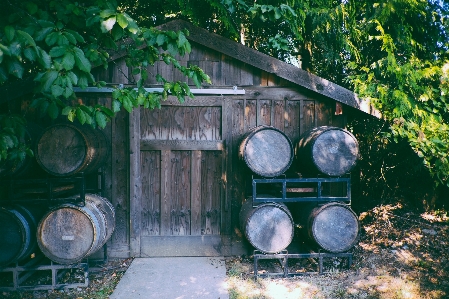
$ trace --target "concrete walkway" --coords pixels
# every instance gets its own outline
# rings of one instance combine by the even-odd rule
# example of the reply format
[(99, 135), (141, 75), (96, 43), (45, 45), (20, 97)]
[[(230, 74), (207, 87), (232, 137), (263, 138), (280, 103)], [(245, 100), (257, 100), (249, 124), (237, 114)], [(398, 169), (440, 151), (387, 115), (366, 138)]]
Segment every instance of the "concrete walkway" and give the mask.
[(160, 299), (179, 299), (196, 298), (219, 299), (229, 299), (229, 295), (225, 284), (226, 274), (225, 263), (224, 258), (214, 257), (165, 257), (161, 258), (135, 258), (118, 284), (110, 299), (119, 299), (140, 298), (151, 299), (155, 298)]

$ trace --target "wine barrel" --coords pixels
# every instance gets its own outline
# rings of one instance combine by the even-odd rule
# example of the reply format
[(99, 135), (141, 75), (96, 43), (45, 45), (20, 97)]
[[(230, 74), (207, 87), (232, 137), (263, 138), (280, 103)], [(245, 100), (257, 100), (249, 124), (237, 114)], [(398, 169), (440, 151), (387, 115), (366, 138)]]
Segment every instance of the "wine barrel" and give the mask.
[(359, 150), (358, 143), (354, 135), (342, 128), (326, 126), (319, 126), (303, 134), (297, 144), (295, 156), (297, 160), (301, 172), (308, 173), (319, 173), (331, 176), (341, 176), (351, 171), (355, 165), (359, 155)]
[(246, 164), (252, 172), (264, 177), (274, 177), (283, 174), (291, 165), (294, 157), (292, 144), (289, 138), (282, 131), (270, 126), (259, 126), (250, 130), (244, 135), (239, 148), (239, 156)]
[(327, 251), (334, 253), (345, 252), (352, 248), (358, 240), (359, 228), (358, 218), (354, 212), (348, 205), (336, 202), (331, 202), (321, 206), (317, 206), (310, 211), (307, 220), (307, 230), (309, 238), (317, 245)]
[(36, 157), (37, 161), (42, 168), (51, 175), (60, 176), (69, 176), (80, 172), (89, 173), (98, 170), (107, 159), (109, 151), (108, 142), (103, 132), (97, 129), (94, 129), (88, 125), (82, 126), (69, 123), (64, 123), (51, 126), (45, 129), (38, 142), (36, 148)]
[(37, 231), (37, 243), (43, 254), (53, 261), (62, 264), (72, 264), (78, 262), (99, 250), (107, 241), (110, 238), (115, 227), (115, 213), (112, 204), (106, 199), (94, 194), (85, 194), (85, 206), (79, 206), (69, 203), (60, 205), (52, 209), (43, 217), (38, 226)]
[(0, 207), (0, 266), (4, 266), (28, 258), (37, 249), (36, 238), (37, 215), (29, 208), (20, 205), (16, 205), (12, 207)]
[(265, 253), (276, 253), (285, 249), (292, 241), (294, 233), (294, 225), (292, 217), (288, 209), (284, 204), (271, 202), (263, 203), (253, 207), (252, 197), (248, 197), (243, 204), (239, 214), (240, 226), (250, 244), (255, 248)]

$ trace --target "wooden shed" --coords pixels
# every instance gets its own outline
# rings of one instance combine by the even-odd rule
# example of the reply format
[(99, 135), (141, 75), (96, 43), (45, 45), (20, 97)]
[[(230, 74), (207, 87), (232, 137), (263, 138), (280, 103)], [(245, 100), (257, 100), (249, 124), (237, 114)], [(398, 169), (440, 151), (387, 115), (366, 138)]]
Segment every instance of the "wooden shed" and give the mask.
[[(251, 176), (237, 156), (240, 139), (249, 129), (259, 125), (269, 125), (281, 130), (296, 144), (303, 132), (315, 127), (325, 125), (345, 127), (349, 116), (365, 117), (360, 101), (354, 93), (342, 87), (298, 68), (181, 20), (175, 20), (159, 27), (169, 30), (188, 29), (192, 52), (180, 58), (182, 65), (199, 65), (211, 78), (212, 84), (195, 91), (195, 98), (180, 104), (174, 96), (162, 103), (162, 108), (153, 110), (136, 110), (132, 113), (121, 112), (104, 130), (111, 143), (111, 153), (105, 167), (105, 197), (111, 201), (116, 211), (116, 229), (107, 246), (109, 258), (160, 256), (225, 256), (245, 253), (247, 249), (239, 228), (238, 216)], [(132, 71), (126, 67), (123, 55), (116, 52), (108, 70), (98, 70), (96, 79), (116, 84), (129, 84), (128, 78)], [(154, 75), (158, 73), (170, 80), (188, 80), (175, 69), (161, 61), (148, 68), (150, 75), (144, 87), (159, 87)], [(78, 93), (85, 100), (109, 104), (112, 96), (107, 93)]]

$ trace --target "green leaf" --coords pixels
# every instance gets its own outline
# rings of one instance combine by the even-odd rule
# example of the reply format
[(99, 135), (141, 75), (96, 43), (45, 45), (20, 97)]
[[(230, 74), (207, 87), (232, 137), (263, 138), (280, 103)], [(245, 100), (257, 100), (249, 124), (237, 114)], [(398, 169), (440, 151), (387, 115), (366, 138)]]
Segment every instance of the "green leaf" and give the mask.
[(22, 78), (24, 72), (24, 68), (22, 64), (16, 59), (12, 59), (14, 60), (8, 60), (7, 63), (8, 73), (20, 79)]
[(67, 106), (63, 108), (61, 114), (63, 115), (67, 115), (72, 111), (73, 107), (69, 106)]
[(116, 13), (116, 11), (111, 9), (105, 9), (107, 10), (102, 10), (100, 13), (100, 17), (103, 18), (107, 18), (111, 16), (111, 15), (115, 15)]
[(112, 103), (112, 110), (115, 114), (115, 112), (119, 112), (121, 108), (121, 104), (120, 101), (119, 101), (115, 99), (114, 99)]
[(74, 36), (77, 41), (81, 43), (84, 43), (85, 41), (83, 37), (77, 32), (72, 30), (67, 29), (66, 31)]
[(117, 40), (121, 38), (124, 34), (124, 30), (119, 26), (114, 26), (112, 29), (111, 33), (115, 41), (116, 40)]
[(54, 82), (58, 76), (60, 74), (56, 71), (50, 71), (46, 72), (40, 81), (41, 81), (43, 91), (49, 91)]
[(41, 65), (45, 68), (47, 69), (51, 67), (51, 58), (43, 49), (39, 48), (38, 49), (38, 60)]
[(45, 27), (38, 31), (35, 35), (35, 40), (37, 41), (41, 41), (47, 38), (48, 34), (49, 34), (55, 29), (52, 27)]
[(55, 102), (51, 102), (51, 103), (48, 107), (47, 113), (51, 119), (56, 119), (58, 117), (59, 111), (59, 110)]
[(68, 72), (67, 75), (68, 79), (69, 78), (73, 85), (77, 85), (78, 82), (78, 78), (75, 73), (71, 72)]
[(67, 86), (64, 90), (63, 96), (66, 98), (68, 98), (74, 94), (73, 89), (71, 87)]
[(34, 47), (28, 47), (30, 48), (26, 48), (23, 52), (24, 57), (28, 59), (28, 60), (32, 62), (36, 60), (37, 56), (36, 51)]
[(60, 34), (56, 32), (52, 32), (46, 36), (45, 41), (48, 46), (52, 46), (56, 44), (58, 41), (59, 35)]
[(75, 62), (77, 67), (81, 70), (86, 72), (90, 72), (91, 70), (91, 65), (87, 58), (85, 57), (84, 52), (80, 49), (76, 47), (74, 48), (75, 56)]
[(58, 97), (62, 95), (64, 91), (64, 90), (61, 86), (57, 85), (52, 85), (51, 88), (51, 92), (53, 96)]
[[(73, 54), (69, 52), (66, 52), (61, 62), (62, 65), (64, 69), (69, 70), (73, 69), (73, 68), (75, 64), (75, 59)], [(75, 82), (74, 84), (76, 84)]]
[(63, 55), (67, 52), (67, 47), (63, 46), (56, 46), (58, 47), (54, 47), (49, 51), (49, 55), (52, 57), (59, 57)]
[(17, 30), (17, 34), (23, 38), (28, 44), (29, 45), (30, 45), (35, 47), (36, 45), (36, 44), (33, 38), (26, 32), (21, 30)]
[(157, 45), (160, 46), (164, 44), (167, 40), (167, 38), (164, 34), (160, 33), (162, 34), (158, 34), (156, 41)]
[(104, 106), (100, 105), (99, 108), (104, 114), (111, 118), (114, 117), (114, 112), (110, 109)]
[(104, 128), (105, 128), (107, 123), (107, 119), (106, 115), (102, 112), (100, 111), (96, 111), (95, 118), (96, 121), (99, 127)]
[(71, 44), (76, 45), (77, 41), (73, 34), (69, 33), (71, 32), (65, 31), (67, 32), (63, 32), (63, 34)]
[(131, 100), (126, 96), (123, 99), (123, 107), (130, 113), (131, 113), (133, 109), (133, 105)]
[(128, 25), (129, 23), (127, 19), (127, 17), (122, 14), (117, 14), (117, 22), (121, 28), (125, 29)]
[(78, 120), (81, 124), (85, 124), (86, 120), (87, 116), (86, 118), (86, 113), (79, 108), (77, 108), (76, 111), (76, 115)]
[(17, 42), (14, 42), (10, 44), (9, 49), (11, 56), (20, 56), (22, 48), (22, 46), (21, 44)]
[(5, 26), (4, 31), (5, 31), (5, 35), (8, 41), (10, 42), (14, 39), (15, 35), (15, 29), (11, 26)]
[(87, 78), (84, 74), (78, 77), (78, 86), (84, 89), (85, 88), (88, 86), (88, 80)]

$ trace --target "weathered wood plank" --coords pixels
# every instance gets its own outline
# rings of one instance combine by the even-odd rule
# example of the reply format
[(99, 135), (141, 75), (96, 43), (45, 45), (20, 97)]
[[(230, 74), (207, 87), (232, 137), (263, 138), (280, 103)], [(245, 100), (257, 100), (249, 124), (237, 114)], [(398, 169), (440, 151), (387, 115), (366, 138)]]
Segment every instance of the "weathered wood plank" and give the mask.
[(217, 235), (204, 235), (202, 236), (155, 236), (143, 237), (141, 242), (142, 244), (142, 257), (160, 257), (165, 256), (169, 257), (180, 256), (178, 257), (187, 256), (223, 256), (221, 251), (222, 245), (221, 236)]
[(285, 127), (284, 132), (291, 140), (294, 145), (298, 140), (299, 142), (300, 130), (300, 120), (301, 106), (301, 102), (299, 101), (289, 101), (291, 100), (287, 101), (286, 105), (285, 114), (286, 112)]
[(220, 234), (220, 199), (221, 177), (221, 152), (204, 152), (203, 155), (201, 168), (202, 172), (201, 177), (202, 182), (201, 186), (202, 200), (202, 234)]
[(190, 151), (171, 151), (170, 162), (170, 182), (169, 186), (170, 192), (170, 235), (190, 235), (190, 179)]
[(141, 151), (141, 172), (142, 188), (141, 235), (160, 235), (160, 225), (161, 209), (160, 205), (161, 193), (161, 172), (160, 162), (161, 160), (160, 151)]
[(327, 103), (320, 101), (316, 101), (315, 107), (316, 111), (316, 121), (315, 126), (321, 126), (328, 125), (332, 124), (332, 110), (331, 106)]
[(112, 166), (111, 171), (112, 175), (111, 184), (111, 200), (115, 208), (116, 218), (116, 226), (112, 238), (112, 251), (117, 247), (129, 246), (129, 208), (129, 193), (128, 186), (129, 166), (127, 162), (129, 156), (128, 147), (129, 140), (128, 133), (128, 113), (123, 111), (118, 113), (116, 117), (112, 121), (112, 131), (111, 144), (112, 148), (111, 155)]
[(257, 100), (249, 100), (249, 99), (244, 101), (244, 112), (243, 110), (244, 116), (244, 124), (243, 129), (245, 132), (254, 127), (257, 125)]
[(284, 131), (285, 120), (289, 117), (287, 117), (287, 113), (284, 106), (285, 106), (285, 100), (273, 100), (272, 114), (271, 119), (272, 126), (282, 131)]
[(315, 127), (315, 102), (310, 100), (306, 100), (302, 101), (301, 99), (301, 115), (300, 130), (300, 134), (302, 134), (307, 131)]
[(272, 106), (271, 105), (271, 100), (258, 100), (257, 103), (258, 107), (257, 108), (257, 126), (263, 125), (267, 125), (270, 126), (272, 122), (271, 115)]
[(170, 228), (170, 217), (171, 211), (170, 207), (171, 201), (171, 190), (170, 185), (172, 182), (170, 181), (171, 177), (170, 169), (171, 165), (170, 159), (171, 159), (171, 150), (162, 150), (161, 153), (161, 204), (160, 202), (161, 209), (160, 232), (161, 235), (171, 235)]
[(143, 139), (141, 142), (141, 150), (165, 150), (169, 149), (174, 150), (222, 150), (224, 147), (224, 142), (220, 140), (205, 141), (189, 140), (152, 140)]
[(129, 191), (130, 205), (130, 254), (133, 256), (140, 256), (140, 237), (141, 233), (140, 226), (141, 222), (142, 190), (141, 170), (140, 149), (140, 110), (134, 109), (130, 115), (129, 128), (129, 145), (130, 177)]
[(201, 221), (202, 213), (201, 204), (202, 200), (201, 187), (201, 166), (202, 154), (201, 150), (192, 151), (191, 168), (191, 209), (191, 235), (201, 235)]
[(173, 96), (169, 96), (167, 100), (161, 102), (162, 107), (163, 106), (199, 106), (203, 107), (214, 106), (220, 106), (222, 105), (223, 97), (221, 96), (194, 96), (196, 97), (192, 99), (187, 97), (184, 103), (180, 103), (177, 98)]

